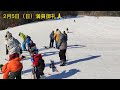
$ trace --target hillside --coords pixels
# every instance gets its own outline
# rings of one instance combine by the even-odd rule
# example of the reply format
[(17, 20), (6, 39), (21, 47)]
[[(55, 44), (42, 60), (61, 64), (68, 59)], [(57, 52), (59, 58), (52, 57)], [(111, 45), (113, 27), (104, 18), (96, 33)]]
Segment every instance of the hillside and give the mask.
[[(36, 44), (38, 48), (40, 53), (42, 54), (44, 59), (45, 59), (46, 67), (44, 72), (46, 76), (46, 79), (120, 79), (120, 59), (119, 61), (120, 55), (120, 17), (108, 17), (106, 16), (97, 18), (93, 16), (83, 16), (85, 17), (66, 19), (50, 21), (47, 21), (32, 23), (12, 28), (6, 29), (7, 30), (0, 31), (0, 39), (1, 37), (0, 46), (0, 63), (5, 64), (7, 61), (3, 59), (8, 58), (8, 57), (5, 53), (4, 36), (6, 32), (6, 31), (10, 31), (16, 39), (17, 38), (21, 43), (21, 40), (18, 35), (19, 32), (22, 32), (26, 34), (26, 35), (30, 35), (32, 39)], [(49, 44), (49, 35), (52, 30), (56, 30), (56, 28), (58, 28), (62, 31), (66, 30), (66, 28), (69, 28), (70, 33), (68, 33), (68, 37), (67, 62), (67, 66), (62, 67), (58, 66), (60, 61), (58, 56), (59, 50), (55, 49), (56, 48), (49, 49), (45, 49), (44, 46), (48, 46)], [(23, 65), (23, 69), (22, 76), (23, 79), (32, 79), (32, 74), (31, 72), (32, 68), (30, 59), (29, 58), (22, 61)], [(60, 72), (52, 72), (50, 68), (49, 69), (50, 60), (54, 60), (56, 66), (59, 71)], [(30, 54), (24, 52), (23, 55), (28, 55)], [(2, 74), (0, 74), (0, 78), (2, 79)], [(73, 21), (76, 20), (76, 22)]]

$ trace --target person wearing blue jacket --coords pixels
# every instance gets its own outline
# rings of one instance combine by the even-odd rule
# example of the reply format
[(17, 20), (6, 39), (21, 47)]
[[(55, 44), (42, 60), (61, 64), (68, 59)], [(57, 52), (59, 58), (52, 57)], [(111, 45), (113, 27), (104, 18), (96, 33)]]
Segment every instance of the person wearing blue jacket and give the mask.
[(27, 35), (26, 38), (25, 43), (26, 41), (26, 48), (28, 52), (30, 41), (31, 41), (31, 37)]
[(54, 31), (53, 29), (50, 35), (50, 46), (49, 47), (51, 48), (55, 46), (53, 46), (54, 44)]

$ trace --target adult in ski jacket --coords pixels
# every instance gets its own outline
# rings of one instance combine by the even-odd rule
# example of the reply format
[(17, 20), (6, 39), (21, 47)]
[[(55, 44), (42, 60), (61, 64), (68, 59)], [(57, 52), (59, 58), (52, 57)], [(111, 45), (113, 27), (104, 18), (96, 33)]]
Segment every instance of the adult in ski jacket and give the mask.
[(53, 30), (50, 34), (50, 46), (48, 47), (53, 47), (54, 43), (54, 32)]
[(7, 31), (5, 37), (5, 41), (6, 51), (6, 55), (8, 54), (7, 43), (8, 39), (8, 35), (9, 37), (11, 33), (8, 31)]
[(62, 32), (58, 29), (56, 29), (56, 31), (54, 35), (54, 37), (56, 44), (56, 48), (58, 48), (58, 42), (60, 38), (60, 33)]
[(29, 46), (28, 51), (31, 53), (29, 54), (33, 53), (38, 54), (38, 50), (35, 43), (31, 40), (29, 44), (27, 45)]
[(21, 54), (21, 51), (20, 42), (12, 36), (11, 32), (9, 35), (8, 33), (5, 37), (5, 39), (6, 43), (5, 41), (7, 51), (6, 49), (7, 52), (5, 53), (10, 55), (16, 53)]
[(60, 33), (60, 38), (58, 42), (58, 49), (62, 50), (67, 49), (67, 35), (63, 33)]
[(21, 62), (20, 61), (25, 57), (23, 56), (19, 58), (19, 57), (13, 59), (9, 61), (2, 67), (3, 79), (16, 79), (14, 78), (18, 79), (21, 79), (21, 73), (23, 66)]
[(22, 33), (20, 31), (19, 36), (21, 37), (22, 41), (22, 50), (25, 51), (26, 51), (26, 36)]
[(68, 36), (66, 32), (64, 30), (63, 32), (65, 41), (69, 40), (68, 39)]
[(31, 39), (31, 37), (27, 35), (26, 38), (25, 43), (26, 41), (26, 48), (28, 51), (30, 43)]
[(67, 43), (67, 36), (66, 35), (61, 33), (60, 35), (60, 39), (58, 43), (58, 49), (60, 49), (59, 54), (61, 65), (59, 66), (64, 66), (66, 63), (66, 57)]
[(19, 35), (21, 38), (24, 43), (26, 39), (26, 35), (20, 32)]

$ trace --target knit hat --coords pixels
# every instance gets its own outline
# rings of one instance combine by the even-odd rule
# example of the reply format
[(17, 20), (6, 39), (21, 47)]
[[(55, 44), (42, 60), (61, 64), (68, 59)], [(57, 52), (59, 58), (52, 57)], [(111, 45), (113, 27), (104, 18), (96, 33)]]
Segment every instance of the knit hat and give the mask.
[(7, 34), (7, 39), (11, 39), (12, 38), (12, 34), (10, 33)]
[(19, 35), (19, 37), (21, 33), (20, 31)]

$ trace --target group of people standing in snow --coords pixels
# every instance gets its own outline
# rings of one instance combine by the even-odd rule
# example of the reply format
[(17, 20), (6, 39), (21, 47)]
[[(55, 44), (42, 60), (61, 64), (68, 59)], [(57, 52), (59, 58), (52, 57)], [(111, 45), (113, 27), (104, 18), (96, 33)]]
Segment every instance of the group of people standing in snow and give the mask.
[(50, 48), (55, 46), (53, 46), (54, 44), (54, 40), (55, 42), (56, 48), (60, 50), (59, 52), (60, 62), (61, 62), (60, 66), (64, 66), (66, 63), (66, 54), (67, 46), (67, 42), (68, 38), (66, 33), (64, 30), (63, 33), (58, 29), (57, 28), (55, 33), (53, 29), (50, 35)]
[(28, 51), (31, 57), (32, 65), (34, 67), (33, 70), (36, 75), (36, 79), (39, 79), (44, 77), (44, 75), (43, 71), (45, 67), (45, 64), (41, 54), (38, 54), (38, 50), (35, 43), (31, 40), (31, 37), (20, 32), (19, 35), (22, 39), (23, 41), (21, 46), (21, 43), (11, 35), (13, 34), (11, 33), (8, 31), (7, 30), (5, 37), (6, 54), (6, 55), (10, 55), (9, 56), (8, 62), (4, 65), (2, 66), (1, 70), (3, 74), (3, 79), (21, 79), (21, 73), (23, 68), (23, 64), (20, 61), (24, 59), (26, 57), (22, 55), (23, 51)]
[[(33, 41), (30, 36), (24, 34), (20, 32), (19, 35), (19, 36), (22, 40), (22, 43), (20, 43), (17, 39), (12, 36), (12, 32), (11, 34), (9, 31), (7, 31), (5, 37), (6, 54), (7, 55), (9, 55), (9, 59), (7, 63), (6, 64), (2, 66), (1, 70), (3, 74), (3, 79), (21, 79), (21, 73), (23, 68), (23, 64), (20, 61), (24, 59), (25, 58), (27, 57), (22, 55), (23, 51), (28, 51), (30, 55), (32, 63), (33, 68), (34, 66), (33, 72), (35, 73), (36, 77), (36, 79), (44, 78), (44, 72), (43, 72), (45, 68), (45, 64), (44, 59), (43, 59), (41, 54), (38, 53), (38, 50), (35, 43)], [(63, 34), (59, 29), (58, 30), (57, 28), (55, 33), (53, 29), (50, 35), (50, 46), (49, 46), (50, 48), (54, 47), (54, 40), (55, 42), (56, 48), (60, 50), (59, 52), (60, 62), (61, 62), (60, 66), (64, 66), (66, 63), (66, 58), (67, 42), (67, 35), (64, 30)]]

